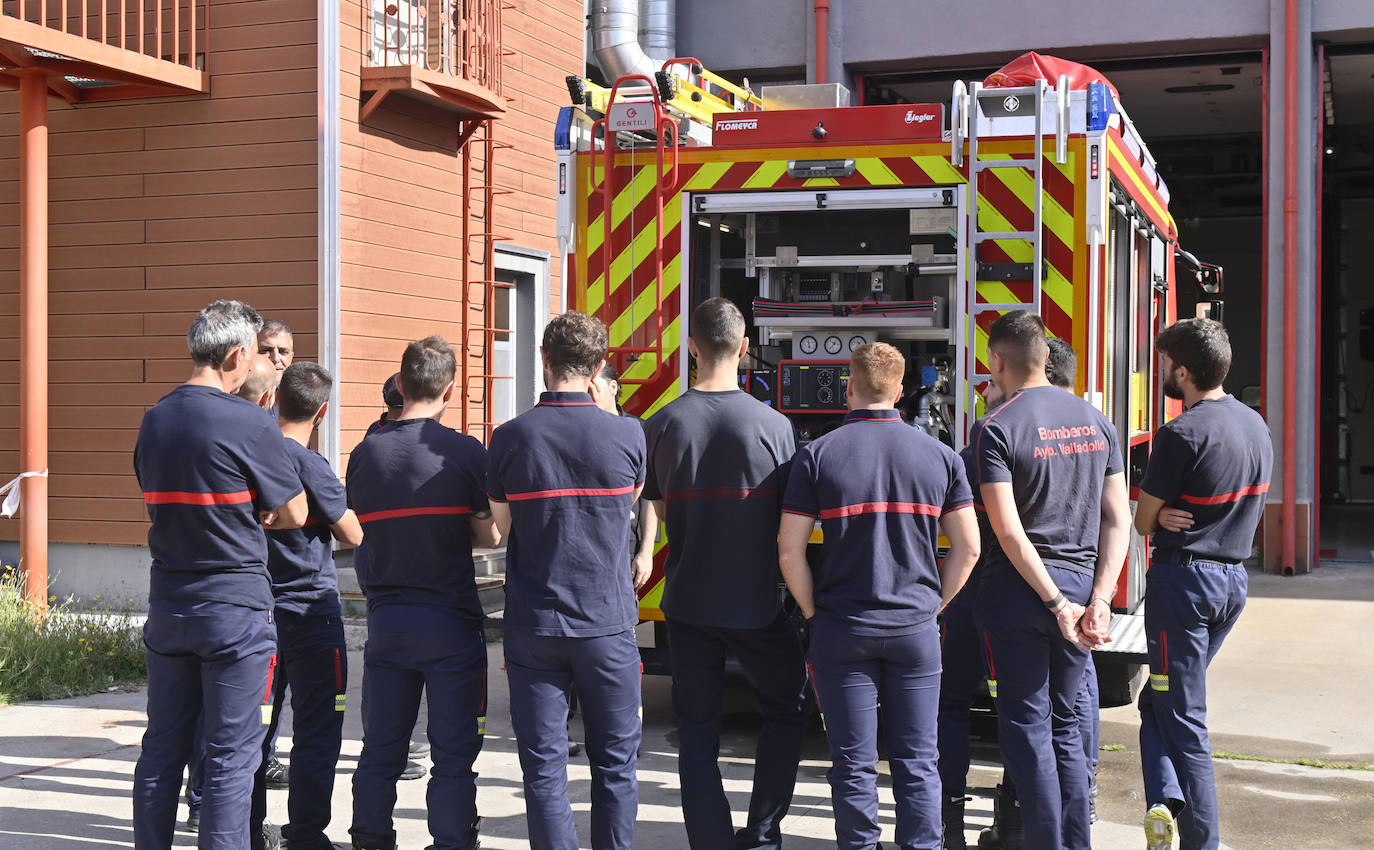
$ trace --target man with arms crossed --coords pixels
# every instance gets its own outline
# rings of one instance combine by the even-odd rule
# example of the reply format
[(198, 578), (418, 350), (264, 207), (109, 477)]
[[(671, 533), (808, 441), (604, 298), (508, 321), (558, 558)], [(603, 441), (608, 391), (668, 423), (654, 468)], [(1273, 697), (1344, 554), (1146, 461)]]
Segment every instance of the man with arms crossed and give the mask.
[[(696, 385), (649, 419), (646, 431), (648, 471), (644, 496), (653, 503), (652, 516), (666, 518), (669, 547), (662, 604), (668, 632), (674, 710), (680, 725), (679, 771), (684, 822), (692, 850), (780, 848), (781, 824), (792, 798), (805, 730), (807, 672), (797, 631), (782, 608), (777, 548), (778, 520), (788, 464), (796, 448), (793, 428), (786, 418), (738, 388), (738, 364), (748, 345), (742, 313), (728, 298), (712, 298), (692, 312), (689, 348), (698, 368)], [(736, 834), (719, 767), (723, 678), (727, 651), (739, 661), (758, 701), (764, 723), (757, 749), (748, 821)], [(638, 575), (651, 571), (656, 534), (651, 520), (636, 558)]]
[(1249, 555), (1271, 476), (1273, 456), (1272, 439), (1263, 418), (1221, 388), (1231, 363), (1231, 349), (1225, 327), (1209, 318), (1181, 320), (1161, 333), (1157, 340), (1166, 396), (1184, 401), (1184, 413), (1158, 429), (1141, 489), (1134, 527), (1143, 535), (1152, 535), (1154, 550), (1146, 585), (1145, 614), (1151, 677), (1140, 697), (1142, 766), (1149, 809), (1144, 823), (1149, 849), (1172, 847), (1176, 818), (1181, 850), (1215, 850), (1219, 845), (1219, 825), (1213, 766), (1206, 724), (1206, 670), (1245, 606), (1248, 580), (1242, 561)]
[[(937, 850), (941, 847), (940, 786), (937, 770), (937, 717), (941, 669), (937, 614), (960, 591), (980, 553), (977, 526), (963, 465), (952, 449), (903, 422), (895, 406), (902, 393), (904, 356), (889, 344), (861, 344), (852, 354), (847, 396), (850, 411), (843, 426), (800, 449), (789, 475), (779, 539), (782, 576), (811, 625), (810, 655), (833, 763), (829, 772), (836, 833), (840, 850), (874, 850), (879, 838), (877, 779), (878, 706), (881, 702), (896, 806), (896, 839), (902, 850)], [(806, 546), (818, 517), (825, 533), (825, 558), (814, 578), (806, 559)], [(937, 567), (936, 544), (941, 531), (950, 539), (950, 552)]]
[(444, 339), (435, 336), (409, 343), (402, 357), (399, 382), (406, 403), (399, 419), (363, 440), (351, 453), (347, 474), (347, 497), (365, 531), (368, 551), (368, 641), (364, 651), (363, 749), (353, 780), (353, 845), (356, 850), (395, 850), (393, 819), (397, 781), (404, 768), (422, 694), (428, 699), (428, 733), (434, 763), (427, 792), (428, 826), (436, 849), (473, 850), (479, 846), (474, 763), (480, 752), (485, 731), (487, 659), (482, 607), (478, 595), (471, 549), (498, 544), (484, 491), (487, 452), (475, 438), (456, 432), (440, 423), (455, 390), (456, 356)]
[(264, 761), (255, 778), (252, 826), (256, 829), (266, 816), (268, 753), (275, 737), (289, 682), (294, 732), (288, 799), (288, 822), (280, 831), (292, 849), (334, 850), (323, 830), (329, 825), (336, 766), (340, 750), (347, 681), (347, 653), (332, 545), (333, 537), (353, 547), (362, 542), (362, 529), (353, 511), (348, 509), (346, 491), (324, 457), (306, 447), (326, 412), (333, 379), (320, 364), (305, 362), (286, 367), (276, 394), (279, 424), (296, 472), (306, 491), (311, 515), (302, 529), (268, 532), (269, 568), (272, 577), (278, 642), (277, 662), (264, 706), (271, 719), (263, 743)]
[(261, 760), (260, 705), (275, 644), (264, 528), (298, 527), (307, 519), (308, 503), (278, 428), (264, 411), (230, 393), (242, 384), (254, 354), (261, 319), (252, 308), (238, 301), (217, 301), (199, 313), (187, 333), (194, 374), (144, 415), (134, 453), (134, 466), (150, 517), (149, 546), (152, 557), (148, 618), (144, 628), (148, 673), (148, 722), (134, 778), (133, 819), (136, 849), (165, 850), (171, 846), (182, 771), (187, 765), (199, 717), (205, 745), (205, 770), (198, 846), (215, 850), (246, 850), (250, 845), (248, 824), (253, 775)]
[(1049, 385), (1044, 372), (1048, 349), (1043, 321), (1036, 315), (1018, 310), (1001, 316), (989, 331), (988, 359), (993, 382), (1008, 396), (1006, 403), (974, 424), (969, 438), (978, 461), (980, 490), (994, 538), (985, 557), (977, 604), (988, 653), (989, 689), (995, 693), (1004, 762), (1018, 793), (1026, 846), (1030, 850), (1090, 850), (1088, 778), (1074, 706), (1089, 649), (1108, 640), (1110, 601), (1127, 548), (1130, 517), (1124, 473), (1115, 428), (1098, 409)]
[(629, 850), (633, 847), (637, 799), (636, 761), (641, 736), (640, 661), (634, 633), (638, 608), (632, 584), (627, 525), (644, 480), (644, 437), (640, 422), (601, 411), (588, 393), (588, 385), (601, 369), (607, 350), (607, 330), (599, 320), (578, 311), (555, 317), (545, 329), (541, 345), (546, 391), (534, 408), (497, 428), (491, 439), (488, 491), (497, 525), (508, 536), (505, 650), (512, 718), (524, 780), (529, 843), (534, 850), (577, 850), (579, 844), (567, 791), (569, 689), (575, 687), (583, 715), (591, 774), (591, 847), (595, 850)]

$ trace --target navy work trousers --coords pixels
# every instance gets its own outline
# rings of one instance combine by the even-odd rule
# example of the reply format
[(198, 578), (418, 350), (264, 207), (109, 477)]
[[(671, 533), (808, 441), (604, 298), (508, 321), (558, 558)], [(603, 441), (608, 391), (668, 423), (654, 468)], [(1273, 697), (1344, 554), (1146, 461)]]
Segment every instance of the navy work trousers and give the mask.
[[(978, 687), (986, 679), (986, 649), (974, 615), (976, 590), (964, 589), (941, 614), (941, 633), (942, 671), (939, 717), (939, 766), (943, 795), (949, 798), (966, 796), (967, 776), (971, 760), (970, 737), (971, 733), (970, 712)], [(1097, 767), (1100, 736), (1100, 709), (1097, 676), (1093, 659), (1089, 652), (1082, 679), (1074, 704), (1089, 777)], [(1003, 790), (1016, 798), (1015, 785), (1009, 774), (1003, 776)]]
[(350, 832), (359, 848), (392, 848), (395, 843), (393, 815), (396, 799), (396, 784), (407, 763), (410, 738), (416, 722), (422, 693), (428, 701), (428, 735), (433, 763), (425, 799), (433, 850), (457, 850), (470, 847), (476, 837), (476, 773), (472, 769), (481, 749), (485, 731), (487, 660), (483, 624), (437, 606), (391, 604), (372, 607), (368, 615), (368, 641), (365, 648), (362, 710), (363, 748), (353, 779), (353, 820)]
[(885, 637), (855, 635), (845, 624), (823, 618), (812, 618), (809, 655), (832, 758), (828, 773), (839, 850), (864, 850), (875, 847), (879, 839), (877, 776), (878, 742), (878, 706), (881, 702), (896, 808), (896, 840), (903, 849), (939, 850), (941, 843), (940, 784), (937, 769), (937, 720), (940, 680), (940, 653), (938, 631), (933, 621), (915, 633)]
[(263, 742), (263, 761), (255, 775), (251, 825), (256, 831), (266, 817), (266, 774), (289, 688), (294, 730), (288, 793), (288, 821), (283, 827), (283, 835), (297, 850), (332, 850), (332, 844), (323, 832), (331, 820), (331, 801), (341, 743), (347, 681), (347, 654), (342, 619), (337, 616), (308, 616), (280, 610), (275, 613), (279, 648), (269, 698), (263, 715), (269, 722)]
[[(1075, 703), (1082, 681), (1088, 653), (1064, 640), (1054, 616), (1015, 570), (1008, 568), (983, 576), (976, 605), (988, 652), (990, 691), (995, 680), (1000, 741), (1006, 770), (1017, 790), (1024, 824), (1026, 850), (1091, 850), (1089, 815), (1089, 781)], [(1091, 594), (1091, 576), (1048, 565), (1049, 574), (1066, 598), (1083, 605)]]
[(938, 767), (943, 795), (948, 798), (963, 797), (967, 790), (967, 776), (971, 759), (970, 738), (971, 734), (970, 713), (979, 684), (985, 680), (986, 673), (981, 635), (974, 621), (974, 592), (966, 586), (945, 609), (940, 620), (940, 634), (942, 669), (938, 716)]
[[(808, 678), (799, 636), (787, 615), (781, 612), (772, 624), (759, 629), (733, 629), (697, 626), (667, 617), (674, 711), (680, 724), (679, 772), (684, 823), (692, 850), (781, 848), (781, 823), (791, 803), (805, 734)], [(719, 767), (720, 734), (726, 652), (736, 657), (755, 695), (763, 722), (755, 758), (755, 768), (747, 825), (736, 835)]]
[(1243, 565), (1203, 561), (1187, 561), (1176, 554), (1157, 551), (1146, 580), (1145, 615), (1150, 663), (1150, 686), (1142, 692), (1139, 704), (1142, 717), (1140, 739), (1147, 803), (1180, 802), (1184, 805), (1179, 820), (1180, 847), (1184, 850), (1215, 850), (1219, 845), (1219, 824), (1213, 765), (1206, 721), (1206, 670), (1244, 608), (1249, 580)]
[(529, 844), (533, 850), (577, 850), (579, 845), (567, 788), (569, 690), (575, 686), (586, 733), (585, 748), (591, 767), (591, 850), (630, 850), (633, 846), (637, 803), (637, 753), (642, 734), (639, 654), (633, 630), (594, 638), (538, 636), (508, 628), (504, 642), (512, 720), (523, 774)]
[(204, 850), (247, 850), (249, 846), (249, 814), (254, 773), (261, 757), (260, 705), (265, 692), (275, 639), (271, 613), (219, 602), (203, 602), (176, 608), (154, 601), (143, 629), (148, 673), (147, 726), (134, 776), (133, 801), (134, 842), (137, 850), (164, 850), (171, 848), (182, 775), (192, 755), (192, 742), (199, 721), (204, 737), (204, 778), (198, 846)]

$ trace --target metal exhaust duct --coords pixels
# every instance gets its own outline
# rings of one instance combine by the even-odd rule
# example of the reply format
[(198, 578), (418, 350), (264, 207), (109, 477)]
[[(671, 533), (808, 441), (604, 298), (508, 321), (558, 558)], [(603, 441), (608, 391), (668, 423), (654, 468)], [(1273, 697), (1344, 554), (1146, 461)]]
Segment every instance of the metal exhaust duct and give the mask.
[(660, 45), (665, 37), (669, 39), (663, 58), (672, 58), (673, 48), (671, 41), (675, 32), (675, 13), (674, 4), (665, 0), (592, 0), (590, 22), (593, 56), (609, 84), (621, 76), (633, 73), (651, 76), (662, 67), (662, 59), (655, 61), (640, 44), (641, 1), (646, 11), (645, 20), (653, 22), (654, 29), (652, 36)]
[(661, 66), (663, 62), (676, 57), (676, 0), (640, 0), (640, 14), (639, 31), (644, 50), (657, 66)]

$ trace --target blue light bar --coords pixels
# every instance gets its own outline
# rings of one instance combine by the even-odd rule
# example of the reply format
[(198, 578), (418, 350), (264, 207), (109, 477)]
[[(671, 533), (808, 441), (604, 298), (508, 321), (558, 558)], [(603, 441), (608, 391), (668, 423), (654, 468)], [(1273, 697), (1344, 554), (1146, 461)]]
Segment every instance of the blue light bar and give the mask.
[(1100, 131), (1106, 129), (1111, 115), (1115, 110), (1110, 89), (1105, 83), (1089, 83), (1087, 88), (1088, 94), (1087, 101), (1088, 107), (1087, 130), (1092, 131)]
[(570, 131), (574, 108), (570, 106), (560, 107), (556, 123), (554, 137), (555, 149), (561, 151), (571, 150)]

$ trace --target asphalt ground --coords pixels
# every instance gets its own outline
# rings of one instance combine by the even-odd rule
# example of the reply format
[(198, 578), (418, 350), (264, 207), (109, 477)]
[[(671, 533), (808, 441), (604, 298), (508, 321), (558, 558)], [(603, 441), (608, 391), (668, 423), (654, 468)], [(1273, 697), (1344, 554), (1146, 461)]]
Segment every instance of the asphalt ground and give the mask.
[[(1299, 760), (1370, 765), (1374, 758), (1374, 567), (1325, 567), (1316, 574), (1292, 578), (1252, 575), (1250, 605), (1211, 669), (1209, 705), (1214, 751), (1239, 757), (1216, 761), (1224, 846), (1241, 850), (1351, 850), (1374, 847), (1374, 771), (1287, 763)], [(132, 847), (130, 786), (144, 723), (144, 693), (135, 691), (0, 708), (0, 848), (7, 850), (87, 850)], [(640, 806), (636, 846), (661, 850), (685, 849), (676, 775), (676, 742), (668, 679), (650, 676), (644, 683), (645, 734), (639, 764)], [(483, 847), (492, 850), (526, 848), (523, 797), (498, 643), (492, 645), (488, 736), (478, 765)], [(1095, 849), (1142, 848), (1140, 821), (1144, 810), (1137, 743), (1138, 715), (1130, 706), (1104, 709), (1098, 823), (1094, 828)], [(824, 738), (818, 731), (808, 739), (792, 809), (784, 825), (786, 848), (834, 848)], [(726, 697), (721, 766), (737, 823), (743, 822), (752, 771), (753, 740), (759, 725), (746, 687), (733, 685)], [(991, 792), (1000, 772), (995, 742), (978, 741), (970, 777), (969, 840), (991, 819)], [(351, 701), (336, 784), (332, 838), (346, 842), (351, 799), (349, 778), (360, 751), (360, 718)], [(396, 816), (400, 847), (413, 850), (427, 846), (423, 780), (400, 783)], [(590, 776), (584, 755), (570, 761), (570, 791), (584, 844), (588, 833)], [(894, 819), (889, 780), (883, 769), (881, 819), (885, 841), (891, 841)], [(285, 818), (285, 791), (268, 793), (272, 820)], [(350, 653), (351, 691), (360, 692), (361, 652)], [(195, 835), (179, 831), (176, 846), (195, 847)], [(289, 764), (290, 737), (283, 732), (280, 748)]]

